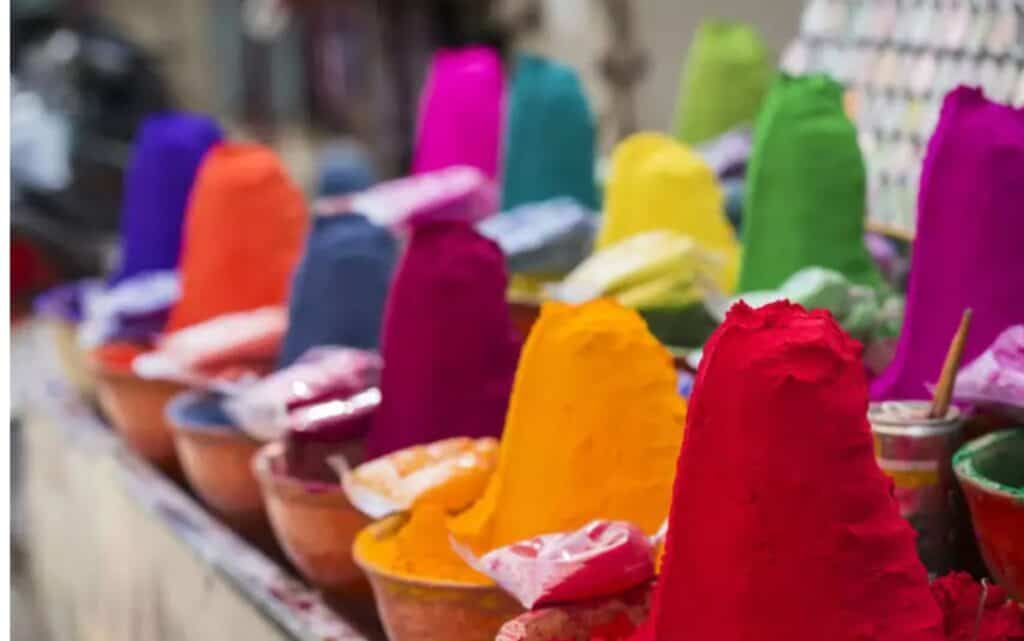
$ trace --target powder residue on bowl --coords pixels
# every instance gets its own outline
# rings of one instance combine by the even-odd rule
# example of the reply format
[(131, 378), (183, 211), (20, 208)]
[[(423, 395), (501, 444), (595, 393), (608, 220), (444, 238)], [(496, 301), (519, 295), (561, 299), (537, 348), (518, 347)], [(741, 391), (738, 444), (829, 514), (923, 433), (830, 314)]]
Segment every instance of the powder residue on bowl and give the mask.
[(664, 560), (650, 620), (638, 638), (665, 641), (712, 639), (718, 641), (786, 640), (791, 641), (941, 641), (943, 616), (929, 592), (927, 574), (916, 554), (913, 529), (900, 515), (889, 482), (876, 464), (867, 416), (867, 387), (858, 343), (845, 334), (827, 311), (809, 311), (785, 301), (755, 309), (737, 302), (706, 346), (691, 398), (686, 435), (679, 458)]
[(676, 376), (669, 352), (652, 336), (639, 314), (604, 298), (578, 306), (546, 302), (526, 344), (517, 372), (496, 471), (480, 501), (449, 523), (455, 539), (478, 555), (538, 535), (576, 530), (594, 519), (624, 520), (635, 524), (651, 536), (663, 522), (670, 504), (673, 469), (682, 439), (685, 403), (676, 391)]
[(447, 515), (442, 506), (435, 503), (424, 503), (416, 507), (408, 516), (400, 515), (378, 523), (362, 531), (355, 541), (355, 555), (379, 569), (407, 578), (419, 580), (447, 581), (476, 585), (488, 585), (492, 583), (489, 578), (473, 570), (458, 555), (451, 546), (445, 522)]

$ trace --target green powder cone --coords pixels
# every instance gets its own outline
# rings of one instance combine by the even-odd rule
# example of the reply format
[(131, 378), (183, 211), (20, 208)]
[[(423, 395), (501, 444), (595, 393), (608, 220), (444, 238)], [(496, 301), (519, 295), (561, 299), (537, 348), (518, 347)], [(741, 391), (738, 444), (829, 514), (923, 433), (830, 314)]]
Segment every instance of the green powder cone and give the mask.
[(835, 270), (857, 284), (880, 288), (883, 281), (864, 244), (865, 170), (855, 128), (843, 110), (841, 86), (823, 73), (794, 78), (783, 74), (775, 82), (756, 121), (754, 146), (748, 169), (743, 222), (743, 252), (739, 285), (741, 292), (776, 288), (803, 267), (818, 266)]
[(699, 144), (715, 137), (739, 125), (753, 121), (771, 83), (775, 66), (774, 57), (756, 30), (749, 25), (722, 20), (705, 20), (698, 28), (683, 67), (674, 128), (678, 137), (688, 144)]

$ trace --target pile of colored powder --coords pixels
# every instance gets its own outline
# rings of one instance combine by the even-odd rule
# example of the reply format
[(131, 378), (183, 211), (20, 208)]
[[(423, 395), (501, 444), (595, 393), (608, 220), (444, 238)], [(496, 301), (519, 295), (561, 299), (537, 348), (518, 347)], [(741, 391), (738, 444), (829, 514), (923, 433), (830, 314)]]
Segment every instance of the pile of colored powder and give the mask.
[(651, 616), (638, 638), (671, 641), (687, 639), (821, 641), (941, 641), (943, 616), (929, 592), (928, 577), (915, 552), (914, 533), (891, 496), (891, 483), (875, 463), (872, 438), (866, 415), (867, 389), (859, 344), (847, 336), (826, 311), (808, 312), (786, 301), (755, 309), (738, 302), (707, 344), (691, 398), (685, 438), (679, 458), (664, 557)]
[(211, 149), (202, 164), (192, 193), (186, 221), (181, 262), (181, 298), (172, 310), (167, 330), (174, 331), (224, 314), (284, 304), (295, 264), (298, 260), (306, 227), (306, 219), (302, 194), (289, 177), (277, 156), (268, 148), (253, 144), (224, 143)]
[(402, 448), (455, 436), (499, 436), (502, 428), (520, 346), (505, 299), (507, 276), (501, 249), (465, 222), (425, 222), (415, 226), (394, 278), (386, 305), (381, 343), (384, 366), (381, 382), (382, 401), (367, 441), (367, 453), (373, 458)]
[(509, 98), (507, 124), (505, 134), (501, 208), (506, 209), (559, 197), (570, 197), (585, 207), (596, 209), (598, 205), (594, 172), (595, 158), (595, 127), (594, 118), (575, 71), (565, 66), (538, 56), (523, 53), (517, 59)]
[(317, 197), (322, 198), (343, 196), (365, 190), (377, 182), (376, 173), (370, 158), (364, 149), (355, 145), (334, 145), (327, 148), (321, 155), (316, 190)]
[(631, 136), (619, 144), (612, 155), (611, 170), (607, 185), (604, 220), (596, 240), (596, 249), (602, 249), (642, 232), (660, 230), (672, 231), (689, 236), (704, 249), (715, 252), (722, 267), (718, 284), (727, 293), (734, 289), (739, 264), (739, 248), (734, 231), (724, 215), (723, 195), (714, 173), (708, 164), (690, 148), (663, 134), (645, 132)]
[(774, 75), (774, 61), (769, 49), (756, 29), (750, 25), (722, 20), (705, 20), (698, 27), (683, 67), (674, 129), (680, 139), (690, 144), (700, 144), (738, 125), (753, 122)]
[(315, 218), (306, 245), (305, 250), (294, 276), (289, 303), (289, 326), (278, 362), (281, 367), (290, 365), (310, 348), (323, 345), (374, 349), (378, 347), (382, 315), (390, 281), (397, 257), (397, 241), (389, 230), (373, 224), (363, 216), (356, 214), (344, 214), (336, 216)]
[(445, 524), (447, 514), (441, 506), (433, 503), (418, 505), (407, 517), (393, 517), (396, 528), (374, 527), (364, 529), (357, 537), (354, 546), (356, 556), (392, 573), (411, 578), (485, 585), (492, 583), (490, 579), (469, 567), (452, 548)]
[(743, 257), (739, 283), (739, 291), (774, 289), (803, 267), (818, 266), (838, 271), (857, 284), (880, 287), (882, 279), (864, 244), (864, 227), (866, 180), (864, 163), (854, 126), (842, 109), (842, 87), (826, 75), (817, 74), (802, 77), (778, 76), (757, 119), (753, 152), (748, 168), (743, 219)]
[(497, 51), (486, 46), (471, 46), (457, 49), (440, 49), (434, 55), (420, 99), (418, 128), (415, 142), (412, 166), (413, 173), (422, 173), (457, 165), (475, 166), (490, 178), (496, 177), (498, 169), (504, 83), (501, 59)]
[(215, 120), (206, 116), (172, 112), (148, 117), (143, 121), (137, 136), (131, 161), (125, 176), (123, 205), (121, 215), (121, 263), (111, 282), (116, 283), (146, 272), (172, 270), (177, 267), (182, 243), (182, 227), (196, 175), (206, 152), (223, 137)]
[(990, 101), (978, 89), (958, 88), (946, 96), (938, 125), (928, 145), (920, 183), (916, 231), (913, 247), (905, 319), (893, 363), (872, 385), (872, 399), (930, 398), (924, 383), (934, 381), (940, 371), (949, 341), (965, 308), (973, 309), (973, 319), (964, 350), (965, 363), (977, 357), (1010, 325), (1024, 323), (1024, 230), (1018, 211), (1024, 195), (1024, 111)]
[(685, 403), (676, 391), (676, 375), (670, 354), (650, 333), (640, 315), (605, 298), (577, 306), (554, 302), (545, 304), (522, 352), (501, 445), (498, 466), (481, 500), (448, 523), (453, 536), (477, 555), (536, 536), (576, 530), (595, 519), (623, 520), (639, 526), (648, 536), (656, 532), (665, 519), (670, 502), (673, 471), (683, 437)]
[(944, 628), (947, 641), (1018, 641), (1024, 638), (1024, 607), (1008, 599), (1005, 589), (997, 585), (982, 586), (965, 572), (956, 572), (941, 578), (932, 583), (931, 590), (936, 602), (944, 613)]

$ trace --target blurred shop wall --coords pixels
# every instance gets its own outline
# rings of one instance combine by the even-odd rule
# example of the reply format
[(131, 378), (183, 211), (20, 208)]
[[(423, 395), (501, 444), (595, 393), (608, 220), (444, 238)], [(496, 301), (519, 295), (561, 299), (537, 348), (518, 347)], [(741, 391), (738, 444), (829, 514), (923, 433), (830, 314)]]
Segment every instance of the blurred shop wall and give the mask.
[[(634, 93), (636, 126), (641, 129), (665, 129), (669, 127), (675, 104), (682, 61), (696, 27), (704, 17), (717, 17), (744, 21), (757, 25), (777, 54), (797, 35), (803, 0), (622, 0), (630, 9), (632, 38), (645, 55), (646, 65)], [(603, 145), (606, 150), (613, 141), (615, 127), (610, 86), (600, 72), (601, 60), (614, 45), (614, 29), (610, 23), (608, 7), (615, 4), (615, 0), (539, 0), (541, 11), (540, 27), (519, 38), (521, 43), (574, 66), (580, 73), (602, 122)], [(504, 9), (507, 14), (515, 15), (524, 12), (532, 0), (505, 0)]]

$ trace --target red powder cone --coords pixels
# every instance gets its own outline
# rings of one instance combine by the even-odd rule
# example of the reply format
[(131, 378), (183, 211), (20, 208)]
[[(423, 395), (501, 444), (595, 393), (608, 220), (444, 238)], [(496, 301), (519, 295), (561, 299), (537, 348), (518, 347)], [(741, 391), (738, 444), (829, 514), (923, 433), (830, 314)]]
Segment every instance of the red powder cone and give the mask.
[(929, 592), (927, 575), (915, 552), (914, 535), (890, 495), (890, 483), (876, 465), (866, 412), (867, 391), (859, 344), (847, 336), (826, 311), (809, 312), (785, 301), (754, 310), (742, 303), (735, 305), (707, 344), (693, 391), (678, 467), (664, 560), (650, 623), (640, 636), (661, 641), (938, 641), (943, 639), (941, 614)]
[(182, 296), (170, 315), (167, 331), (173, 331), (228, 313), (284, 304), (289, 290), (291, 275), (300, 254), (306, 227), (305, 207), (301, 192), (288, 176), (278, 157), (269, 149), (260, 145), (225, 143), (212, 148), (202, 163), (193, 188), (186, 219), (180, 268)]

